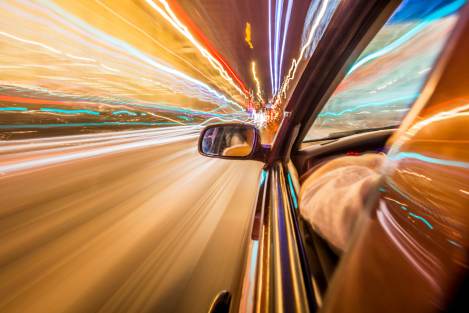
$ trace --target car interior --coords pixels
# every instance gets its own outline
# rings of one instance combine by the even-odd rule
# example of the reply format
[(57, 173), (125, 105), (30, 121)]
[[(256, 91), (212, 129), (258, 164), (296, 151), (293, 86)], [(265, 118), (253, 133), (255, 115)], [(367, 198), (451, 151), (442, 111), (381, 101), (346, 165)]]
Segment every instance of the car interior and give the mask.
[[(386, 142), (398, 128), (394, 128), (389, 129), (379, 130), (333, 139), (310, 142), (304, 142), (297, 151), (292, 151), (291, 159), (298, 173), (300, 184), (312, 173), (323, 164), (332, 159), (343, 156), (358, 155), (366, 153), (386, 153)], [(309, 223), (299, 216), (299, 228), (304, 246), (305, 258), (308, 263), (309, 274), (314, 282), (316, 290), (324, 296), (328, 284), (340, 259), (340, 252), (329, 245), (327, 241), (315, 232)]]
[[(317, 110), (311, 113), (311, 117), (308, 122), (306, 117), (302, 122), (309, 126), (301, 126), (300, 134), (290, 153), (290, 158), (298, 174), (298, 179), (301, 184), (317, 169), (326, 162), (338, 157), (362, 155), (368, 153), (386, 153), (387, 142), (398, 129), (400, 122), (388, 124), (384, 127), (368, 128), (361, 132), (345, 132), (331, 133), (326, 138), (321, 136), (310, 138), (306, 131), (311, 125), (314, 118), (319, 115)], [(311, 277), (316, 294), (324, 296), (329, 283), (341, 257), (340, 253), (315, 231), (307, 221), (298, 214), (299, 219), (298, 223), (305, 258), (308, 264), (306, 274)], [(357, 88), (361, 92), (356, 94), (357, 98), (362, 98), (362, 102), (372, 101), (368, 98), (371, 89), (363, 88)], [(373, 41), (383, 39), (387, 25), (393, 25), (388, 23), (382, 27), (368, 45), (373, 47)], [(330, 98), (320, 108), (324, 111), (332, 102)], [(410, 100), (406, 106), (410, 108), (414, 101)], [(353, 103), (351, 99), (338, 99), (343, 101)], [(432, 60), (425, 65), (432, 68)], [(429, 76), (422, 76), (422, 82)], [(406, 116), (402, 114), (401, 120)], [(350, 72), (345, 75), (346, 79)], [(400, 91), (397, 86), (396, 91)], [(332, 99), (336, 95), (332, 94)], [(361, 123), (366, 124), (366, 120)]]

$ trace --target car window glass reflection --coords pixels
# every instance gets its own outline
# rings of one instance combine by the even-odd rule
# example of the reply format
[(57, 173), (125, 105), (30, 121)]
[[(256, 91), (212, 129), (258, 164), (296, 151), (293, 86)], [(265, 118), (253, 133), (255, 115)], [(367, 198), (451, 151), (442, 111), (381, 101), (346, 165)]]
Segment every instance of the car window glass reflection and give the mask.
[(452, 0), (428, 0), (426, 1), (404, 1), (386, 23), (348, 71), (347, 75), (339, 85), (318, 116), (305, 137), (305, 141), (325, 139), (339, 135), (359, 130), (368, 130), (399, 125), (413, 103), (420, 93), (420, 89), (426, 81), (456, 22), (459, 9), (463, 7), (464, 1)]

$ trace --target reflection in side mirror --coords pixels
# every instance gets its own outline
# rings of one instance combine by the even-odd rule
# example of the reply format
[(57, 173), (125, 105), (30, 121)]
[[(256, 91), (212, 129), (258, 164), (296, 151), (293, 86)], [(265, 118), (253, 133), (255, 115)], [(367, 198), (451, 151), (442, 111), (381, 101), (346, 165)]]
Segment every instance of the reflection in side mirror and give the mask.
[(245, 124), (223, 124), (221, 125), (213, 125), (208, 127), (202, 131), (199, 141), (199, 151), (204, 155), (214, 157), (221, 157), (237, 159), (238, 158), (247, 158), (252, 154), (256, 146), (258, 139), (258, 134), (256, 129), (254, 126)]

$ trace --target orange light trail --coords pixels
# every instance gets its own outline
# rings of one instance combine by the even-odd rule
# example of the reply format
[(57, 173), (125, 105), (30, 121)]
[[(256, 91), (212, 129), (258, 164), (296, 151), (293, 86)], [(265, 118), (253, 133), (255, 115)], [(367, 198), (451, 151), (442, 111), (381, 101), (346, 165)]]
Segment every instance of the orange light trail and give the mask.
[(249, 47), (251, 49), (255, 48), (253, 46), (251, 32), (251, 24), (248, 22), (247, 21), (245, 28), (245, 40)]

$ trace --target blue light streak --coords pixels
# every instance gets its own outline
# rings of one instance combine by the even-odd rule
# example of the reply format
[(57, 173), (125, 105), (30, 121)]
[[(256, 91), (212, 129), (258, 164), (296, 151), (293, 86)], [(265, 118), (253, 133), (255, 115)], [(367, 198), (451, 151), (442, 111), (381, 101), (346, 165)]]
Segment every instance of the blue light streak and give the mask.
[(250, 265), (251, 270), (250, 275), (251, 284), (254, 285), (255, 283), (254, 279), (255, 279), (256, 268), (257, 258), (258, 256), (259, 242), (258, 240), (254, 240), (252, 246)]
[(328, 111), (321, 113), (317, 116), (322, 118), (325, 117), (338, 117), (343, 115), (347, 113), (352, 113), (358, 111), (363, 108), (376, 107), (384, 106), (398, 102), (405, 101), (414, 101), (418, 96), (418, 94), (412, 94), (414, 95), (410, 95), (392, 99), (385, 101), (381, 101), (377, 102), (358, 105), (348, 108), (338, 112), (334, 112)]
[(394, 155), (388, 155), (389, 160), (399, 161), (405, 159), (414, 159), (425, 162), (439, 165), (455, 167), (460, 167), (465, 169), (469, 169), (469, 163), (461, 161), (447, 160), (431, 157), (419, 153), (411, 152), (400, 152)]
[(43, 128), (69, 127), (87, 127), (94, 126), (127, 125), (136, 125), (149, 126), (172, 125), (180, 125), (179, 123), (173, 122), (91, 122), (89, 123), (67, 123), (59, 124), (61, 123), (55, 124), (29, 124), (7, 125), (0, 125), (0, 129), (22, 129)]
[(114, 115), (122, 115), (137, 116), (138, 114), (134, 112), (126, 110), (118, 110), (120, 111), (115, 111), (111, 113)]
[(433, 230), (433, 225), (427, 220), (421, 216), (418, 215), (411, 212), (409, 212), (409, 216), (413, 216), (412, 217), (421, 221), (430, 229)]
[(28, 111), (28, 109), (24, 107), (3, 107), (5, 108), (0, 108), (0, 111), (9, 112), (26, 111)]
[(388, 53), (402, 45), (407, 42), (435, 20), (436, 20), (453, 13), (457, 11), (461, 6), (465, 4), (466, 0), (459, 0), (448, 5), (436, 11), (425, 18), (422, 22), (418, 24), (412, 29), (396, 40), (390, 44), (377, 51), (366, 56), (354, 64), (347, 74), (348, 75), (350, 74), (358, 68), (372, 60), (376, 59)]
[(299, 208), (298, 207), (298, 204), (296, 196), (295, 191), (290, 174), (289, 172), (287, 175), (287, 177), (290, 189), (290, 191), (294, 205), (295, 209)]
[(423, 222), (429, 229), (433, 230), (433, 225), (427, 220), (423, 217), (414, 213), (408, 211), (410, 210), (405, 206), (401, 204), (400, 208), (405, 211), (408, 212), (408, 216), (410, 216)]
[(268, 0), (268, 19), (269, 39), (269, 59), (270, 71), (271, 91), (273, 96), (274, 94), (274, 82), (273, 73), (272, 54), (272, 16), (271, 18), (272, 12), (272, 5), (271, 1), (273, 0)]
[(278, 65), (279, 59), (279, 54), (280, 34), (281, 22), (283, 7), (283, 0), (278, 0), (276, 4), (276, 10), (275, 14), (276, 18), (275, 23), (275, 39), (274, 46), (275, 44), (274, 55), (274, 89), (273, 94), (277, 94), (277, 87), (279, 84), (279, 76), (278, 78), (279, 72), (279, 63)]
[[(146, 104), (132, 104), (132, 105), (146, 108), (150, 109), (154, 109), (158, 111), (181, 113), (187, 114), (192, 116), (217, 117), (227, 119), (234, 114), (221, 114), (217, 113), (200, 111), (191, 109), (187, 109), (178, 107), (172, 107), (168, 105), (162, 104), (147, 105)], [(67, 114), (79, 114), (100, 115), (100, 112), (86, 109), (69, 109), (47, 108), (40, 108), (39, 111), (54, 113)], [(25, 112), (29, 111), (33, 112), (37, 110), (30, 110), (25, 107), (5, 107), (0, 109), (0, 111), (9, 112)], [(128, 112), (127, 114), (133, 116), (138, 115), (133, 112), (124, 110), (114, 112), (111, 114), (125, 114), (124, 111)], [(186, 117), (178, 116), (186, 120), (190, 120), (190, 118)], [(139, 114), (146, 117), (147, 113), (143, 112)], [(121, 105), (118, 103), (109, 103), (112, 104)]]
[[(282, 76), (283, 62), (284, 52), (287, 34), (288, 34), (288, 30), (291, 16), (291, 13), (293, 1), (292, 0), (288, 0), (287, 11), (285, 19), (285, 22), (283, 34), (282, 45), (280, 57), (279, 75), (280, 79)], [(280, 86), (280, 81), (279, 81), (277, 86), (276, 87), (277, 91)]]
[(48, 108), (40, 108), (39, 111), (44, 112), (52, 113), (67, 114), (73, 115), (82, 114), (94, 115), (95, 116), (100, 115), (100, 112), (91, 110), (83, 109), (66, 109)]
[(261, 185), (265, 182), (267, 175), (267, 171), (265, 170), (261, 170), (261, 178), (259, 184), (259, 186), (263, 186)]
[(178, 118), (186, 121), (190, 121), (191, 119), (189, 117), (185, 116), (177, 116)]

